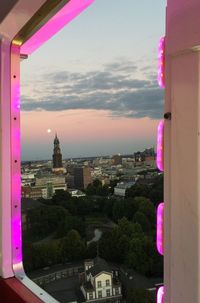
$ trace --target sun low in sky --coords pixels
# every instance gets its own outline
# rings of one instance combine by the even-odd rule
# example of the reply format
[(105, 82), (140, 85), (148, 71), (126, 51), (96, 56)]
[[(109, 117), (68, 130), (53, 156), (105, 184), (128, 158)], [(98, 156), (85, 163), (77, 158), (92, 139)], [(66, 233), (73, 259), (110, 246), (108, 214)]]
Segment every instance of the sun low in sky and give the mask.
[(123, 0), (96, 0), (94, 4), (69, 24), (59, 33), (26, 60), (22, 62), (21, 73), (22, 85), (21, 94), (22, 160), (45, 159), (51, 159), (52, 149), (55, 128), (60, 140), (63, 157), (70, 157), (103, 155), (120, 153), (125, 154), (155, 145), (156, 126), (163, 113), (164, 94), (157, 84), (156, 76), (157, 66), (157, 47), (159, 39), (165, 33), (165, 9), (166, 1), (156, 0), (152, 1), (146, 0), (141, 1)]

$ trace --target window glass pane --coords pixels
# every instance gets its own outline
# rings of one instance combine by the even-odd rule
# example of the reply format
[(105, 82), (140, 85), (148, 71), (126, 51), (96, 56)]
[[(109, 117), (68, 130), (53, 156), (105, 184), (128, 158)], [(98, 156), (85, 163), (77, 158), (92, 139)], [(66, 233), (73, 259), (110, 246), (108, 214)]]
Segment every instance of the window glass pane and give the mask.
[[(113, 0), (95, 1), (91, 9), (86, 12), (37, 52), (22, 62), (22, 110), (21, 115), (22, 137), (22, 163), (21, 167), (22, 187), (22, 208), (24, 265), (27, 275), (59, 301), (64, 303), (69, 296), (71, 301), (78, 301), (77, 292), (85, 300), (117, 295), (119, 300), (127, 300), (121, 297), (122, 281), (125, 281), (125, 293), (131, 292), (137, 280), (142, 281), (138, 287), (143, 289), (144, 281), (150, 279), (148, 284), (154, 289), (154, 277), (162, 284), (163, 276), (163, 258), (156, 253), (155, 238), (155, 212), (158, 201), (163, 201), (163, 175), (155, 168), (155, 148), (157, 123), (162, 114), (163, 93), (156, 85), (156, 56), (155, 49), (164, 24), (164, 5), (156, 0), (157, 5), (152, 5), (151, 1), (127, 1), (126, 6)], [(158, 24), (149, 28), (151, 14)], [(147, 33), (141, 24), (145, 24), (148, 19)], [(149, 30), (153, 38), (149, 40)], [(141, 296), (146, 296), (145, 289)], [(143, 21), (138, 20), (139, 15)]]
[(106, 286), (109, 286), (110, 284), (110, 280), (106, 280)]
[(102, 298), (102, 291), (98, 291), (98, 298)]

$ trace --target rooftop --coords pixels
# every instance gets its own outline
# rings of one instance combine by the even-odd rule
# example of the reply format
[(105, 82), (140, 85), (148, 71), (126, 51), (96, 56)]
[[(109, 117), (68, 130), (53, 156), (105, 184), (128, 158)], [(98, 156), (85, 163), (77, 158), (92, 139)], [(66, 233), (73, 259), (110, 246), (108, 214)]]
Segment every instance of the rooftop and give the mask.
[(104, 271), (105, 272), (111, 273), (111, 270), (109, 266), (105, 260), (99, 257), (96, 257), (94, 260), (94, 266), (87, 270), (86, 272), (87, 274), (91, 273), (93, 277), (94, 276), (95, 276)]

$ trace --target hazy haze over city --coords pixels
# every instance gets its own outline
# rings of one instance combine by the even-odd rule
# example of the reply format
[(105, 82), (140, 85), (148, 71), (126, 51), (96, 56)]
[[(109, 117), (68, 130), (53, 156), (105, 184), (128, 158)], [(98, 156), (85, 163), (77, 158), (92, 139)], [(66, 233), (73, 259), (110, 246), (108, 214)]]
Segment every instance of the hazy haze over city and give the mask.
[[(150, 0), (139, 1), (127, 0), (96, 0), (94, 4), (26, 60), (22, 61), (21, 72), (22, 87), (21, 92), (22, 111), (21, 116), (22, 138), (22, 160), (50, 159), (52, 155), (53, 141), (56, 131), (60, 140), (63, 158), (85, 156), (105, 155), (119, 153), (130, 153), (155, 145), (156, 128), (163, 111), (163, 91), (158, 88), (156, 78), (157, 60), (157, 46), (159, 39), (164, 34), (165, 0), (154, 0), (154, 6)], [(47, 132), (49, 128), (51, 132)]]

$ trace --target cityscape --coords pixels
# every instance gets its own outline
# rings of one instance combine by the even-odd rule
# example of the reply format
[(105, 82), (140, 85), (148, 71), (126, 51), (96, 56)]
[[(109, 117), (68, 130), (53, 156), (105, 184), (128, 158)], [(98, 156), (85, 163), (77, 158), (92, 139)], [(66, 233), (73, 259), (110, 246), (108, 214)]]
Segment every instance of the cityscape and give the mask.
[(155, 302), (156, 289), (163, 282), (163, 260), (156, 250), (156, 209), (159, 201), (163, 201), (163, 174), (157, 170), (155, 162), (156, 156), (154, 146), (128, 155), (117, 154), (101, 157), (93, 157), (62, 159), (62, 143), (59, 139), (59, 134), (55, 134), (52, 144), (52, 160), (47, 160), (22, 162), (21, 167), (22, 217), (24, 266), (29, 277), (61, 303), (82, 302), (141, 302)]
[[(128, 0), (125, 6), (123, 1), (105, 0), (96, 0), (93, 4), (64, 29), (21, 64), (21, 200), (23, 241), (23, 263), (27, 276), (60, 303), (100, 302), (155, 303), (158, 290), (163, 286), (163, 256), (158, 253), (156, 246), (156, 213), (158, 206), (163, 200), (163, 173), (157, 170), (155, 145), (158, 122), (163, 116), (164, 92), (159, 87), (157, 81), (157, 44), (164, 32), (165, 24), (165, 2), (155, 0), (154, 6), (147, 0), (140, 2)], [(151, 35), (148, 31), (151, 23)], [(139, 29), (135, 31), (129, 29)]]
[(199, 0), (156, 0), (152, 1), (114, 0), (1, 0), (0, 9), (0, 168), (0, 302), (11, 303), (199, 303), (200, 257), (200, 196), (199, 185), (200, 179), (199, 150), (200, 100), (199, 96), (200, 36)]

